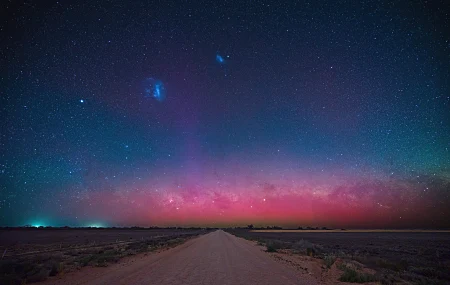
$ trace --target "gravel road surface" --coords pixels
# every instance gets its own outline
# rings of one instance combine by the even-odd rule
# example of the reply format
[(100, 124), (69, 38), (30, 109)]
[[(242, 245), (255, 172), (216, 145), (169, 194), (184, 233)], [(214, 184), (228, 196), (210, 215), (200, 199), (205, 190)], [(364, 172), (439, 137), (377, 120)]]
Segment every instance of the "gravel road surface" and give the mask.
[(190, 240), (177, 247), (162, 252), (134, 258), (112, 265), (106, 268), (87, 268), (77, 272), (67, 274), (61, 279), (47, 280), (46, 284), (92, 284), (96, 285), (103, 284), (149, 284), (172, 285), (184, 284), (215, 285), (227, 284), (231, 285), (244, 284), (272, 285), (279, 284), (287, 285), (292, 284), (316, 284), (312, 277), (300, 273), (295, 269), (276, 261), (252, 242), (237, 237), (220, 230)]

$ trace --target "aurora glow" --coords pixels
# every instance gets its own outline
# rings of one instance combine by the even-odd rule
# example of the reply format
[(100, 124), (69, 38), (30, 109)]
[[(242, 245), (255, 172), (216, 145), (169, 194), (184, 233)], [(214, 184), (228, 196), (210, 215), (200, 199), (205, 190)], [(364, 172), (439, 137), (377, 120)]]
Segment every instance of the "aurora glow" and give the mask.
[(14, 1), (5, 4), (6, 15), (11, 15), (5, 28), (4, 49), (0, 58), (1, 74), (0, 207), (0, 225), (115, 226), (267, 225), (384, 228), (425, 227), (450, 227), (450, 75), (449, 44), (444, 36), (449, 28), (445, 9), (439, 9), (426, 2), (401, 1), (392, 4), (322, 1), (255, 6), (242, 1), (174, 4), (169, 1), (153, 4), (151, 9), (139, 1), (110, 4), (94, 1), (71, 3), (39, 1), (27, 6)]

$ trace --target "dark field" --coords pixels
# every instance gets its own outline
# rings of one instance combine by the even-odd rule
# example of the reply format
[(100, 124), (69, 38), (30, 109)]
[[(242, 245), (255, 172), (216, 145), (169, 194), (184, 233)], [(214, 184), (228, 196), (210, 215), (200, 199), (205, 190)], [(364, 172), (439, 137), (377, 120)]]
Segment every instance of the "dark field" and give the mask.
[(29, 229), (18, 229), (0, 230), (0, 249), (2, 253), (7, 248), (6, 256), (36, 251), (51, 250), (57, 250), (67, 248), (93, 246), (115, 243), (128, 242), (165, 237), (189, 235), (202, 231), (197, 229), (192, 230), (188, 229), (126, 229), (94, 228), (88, 229), (84, 228), (76, 229), (49, 229), (31, 228)]
[(436, 232), (432, 233), (426, 232), (340, 232), (296, 232), (292, 233), (286, 232), (254, 232), (246, 230), (227, 230), (237, 236), (256, 241), (266, 246), (268, 251), (280, 251), (287, 250), (296, 254), (305, 254), (319, 258), (324, 259), (325, 263), (333, 263), (337, 258), (350, 261), (356, 261), (361, 264), (376, 271), (374, 278), (384, 284), (392, 284), (405, 282), (415, 284), (450, 284), (450, 232)]
[(159, 250), (175, 246), (184, 242), (188, 239), (208, 232), (207, 230), (197, 229), (49, 229), (32, 228), (28, 229), (0, 229), (0, 253), (2, 257), (0, 263), (0, 284), (22, 284), (42, 281), (53, 276), (61, 276), (65, 273), (79, 269), (85, 266), (92, 266), (103, 267), (115, 262), (124, 257), (147, 252)]

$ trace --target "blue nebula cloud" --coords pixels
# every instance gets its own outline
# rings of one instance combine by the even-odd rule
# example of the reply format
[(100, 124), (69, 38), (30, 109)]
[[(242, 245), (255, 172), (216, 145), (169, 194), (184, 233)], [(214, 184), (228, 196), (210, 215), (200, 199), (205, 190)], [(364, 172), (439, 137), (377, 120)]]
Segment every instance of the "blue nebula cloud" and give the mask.
[(152, 97), (161, 102), (165, 99), (166, 95), (164, 84), (160, 80), (153, 78), (146, 78), (143, 83), (144, 87), (144, 93), (145, 97)]
[(225, 63), (225, 59), (220, 55), (218, 53), (216, 56), (216, 61), (221, 64)]

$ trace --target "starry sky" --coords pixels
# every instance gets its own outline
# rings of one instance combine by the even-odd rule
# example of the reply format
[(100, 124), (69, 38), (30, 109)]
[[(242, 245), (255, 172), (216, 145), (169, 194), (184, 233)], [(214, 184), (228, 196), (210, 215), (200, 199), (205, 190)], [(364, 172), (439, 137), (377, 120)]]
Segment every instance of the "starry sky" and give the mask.
[(0, 21), (0, 100), (1, 130), (0, 153), (0, 225), (105, 226), (216, 226), (243, 225), (318, 226), (360, 228), (450, 228), (450, 13), (445, 1), (85, 1), (10, 1), (1, 2), (5, 16)]

